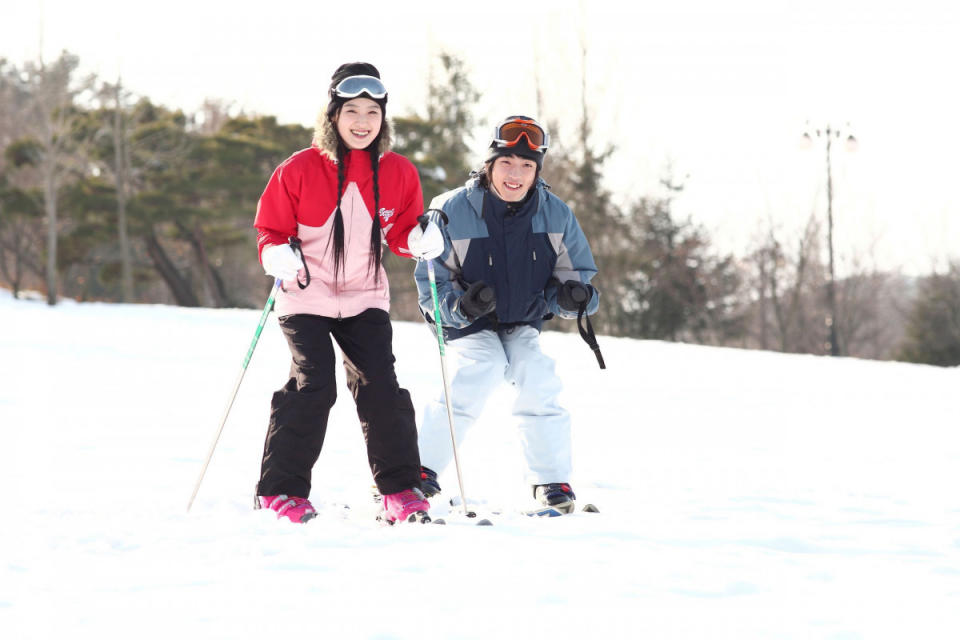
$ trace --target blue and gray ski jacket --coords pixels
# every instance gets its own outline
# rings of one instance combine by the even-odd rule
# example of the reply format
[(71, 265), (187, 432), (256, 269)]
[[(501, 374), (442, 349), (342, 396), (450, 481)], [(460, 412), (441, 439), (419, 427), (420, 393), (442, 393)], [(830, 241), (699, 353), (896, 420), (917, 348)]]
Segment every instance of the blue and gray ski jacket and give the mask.
[[(544, 320), (556, 315), (575, 319), (578, 314), (560, 308), (557, 303), (558, 286), (568, 280), (576, 280), (586, 285), (591, 294), (585, 311), (589, 314), (597, 312), (600, 294), (589, 284), (597, 269), (587, 241), (574, 215), (567, 205), (549, 191), (545, 182), (538, 178), (534, 191), (520, 207), (514, 209), (472, 178), (465, 186), (437, 196), (431, 203), (430, 208), (443, 210), (446, 220), (434, 210), (429, 217), (443, 232), (446, 246), (442, 255), (434, 261), (441, 319), (446, 339), (451, 340), (483, 330), (525, 324), (540, 329)], [(470, 283), (482, 280), (495, 290), (496, 308), (494, 313), (471, 322), (460, 311), (457, 302)], [(434, 321), (432, 299), (426, 262), (420, 261), (415, 271), (420, 309), (429, 323)]]

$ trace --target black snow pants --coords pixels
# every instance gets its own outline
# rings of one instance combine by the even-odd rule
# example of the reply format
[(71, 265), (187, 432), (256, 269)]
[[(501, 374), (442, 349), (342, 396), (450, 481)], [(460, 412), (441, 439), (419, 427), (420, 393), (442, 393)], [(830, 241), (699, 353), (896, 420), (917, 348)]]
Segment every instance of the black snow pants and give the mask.
[(392, 349), (392, 328), (388, 313), (379, 309), (369, 309), (358, 315), (340, 319), (301, 314), (282, 317), (279, 322), (292, 354), (290, 378), (280, 390), (273, 394), (257, 495), (286, 495), (308, 497), (311, 489), (311, 472), (322, 448), (330, 410), (336, 400), (335, 355), (331, 337), (337, 342), (343, 355), (347, 384), (354, 398), (366, 443), (369, 463), (376, 485), (382, 494), (394, 493), (420, 485), (420, 467), (414, 409), (408, 391), (399, 387), (394, 366), (395, 360)]

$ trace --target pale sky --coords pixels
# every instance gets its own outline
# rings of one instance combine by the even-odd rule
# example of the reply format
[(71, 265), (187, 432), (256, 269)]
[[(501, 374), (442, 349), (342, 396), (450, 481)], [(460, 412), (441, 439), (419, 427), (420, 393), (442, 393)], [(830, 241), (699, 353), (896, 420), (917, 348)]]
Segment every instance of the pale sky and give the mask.
[[(956, 66), (960, 56), (960, 7), (942, 2), (790, 2), (734, 0), (722, 3), (699, 0), (648, 3), (553, 1), (463, 3), (366, 1), (361, 3), (168, 0), (161, 4), (96, 0), (4, 0), (0, 24), (0, 55), (16, 62), (36, 58), (41, 47), (46, 60), (66, 49), (80, 56), (84, 68), (112, 81), (119, 72), (130, 90), (172, 107), (194, 110), (208, 97), (222, 99), (248, 111), (275, 115), (282, 121), (310, 125), (325, 102), (330, 73), (343, 61), (365, 60), (376, 64), (390, 91), (389, 114), (406, 114), (419, 109), (437, 53), (444, 49), (463, 58), (482, 96), (474, 113), (489, 124), (514, 112), (559, 122), (558, 138), (573, 139), (581, 105), (581, 42), (585, 42), (587, 101), (598, 147), (614, 144), (618, 150), (606, 164), (607, 184), (622, 202), (657, 192), (658, 179), (670, 169), (676, 178), (686, 177), (687, 190), (676, 202), (676, 212), (706, 226), (720, 249), (742, 253), (759, 225), (770, 219), (791, 239), (811, 214), (826, 215), (825, 160), (822, 143), (803, 151), (798, 143), (807, 123), (846, 127), (860, 140), (853, 154), (837, 144), (833, 157), (835, 233), (840, 272), (855, 258), (920, 274), (960, 256), (960, 206), (954, 182), (960, 138)], [(487, 127), (473, 143), (479, 160)]]

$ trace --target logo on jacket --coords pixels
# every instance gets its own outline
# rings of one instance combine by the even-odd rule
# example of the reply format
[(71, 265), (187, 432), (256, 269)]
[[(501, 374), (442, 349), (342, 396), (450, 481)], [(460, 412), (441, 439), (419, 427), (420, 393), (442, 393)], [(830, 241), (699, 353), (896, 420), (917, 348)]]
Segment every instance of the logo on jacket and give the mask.
[(395, 211), (394, 209), (379, 208), (379, 214), (385, 223), (394, 215)]

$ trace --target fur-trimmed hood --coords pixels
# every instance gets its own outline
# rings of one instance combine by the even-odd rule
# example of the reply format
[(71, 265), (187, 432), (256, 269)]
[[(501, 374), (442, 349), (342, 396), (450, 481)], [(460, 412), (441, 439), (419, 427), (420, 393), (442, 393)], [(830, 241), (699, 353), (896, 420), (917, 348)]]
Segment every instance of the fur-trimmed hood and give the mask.
[[(337, 155), (338, 137), (334, 125), (327, 116), (327, 108), (324, 108), (318, 115), (313, 138), (313, 145), (332, 161), (337, 163)], [(378, 145), (379, 156), (389, 152), (392, 144), (392, 129), (389, 119), (384, 118), (381, 127)]]

